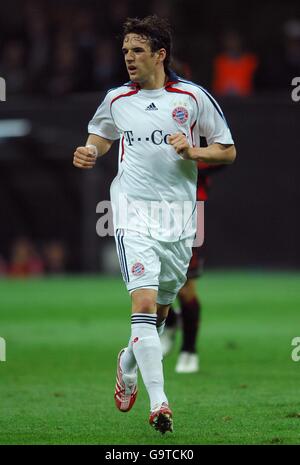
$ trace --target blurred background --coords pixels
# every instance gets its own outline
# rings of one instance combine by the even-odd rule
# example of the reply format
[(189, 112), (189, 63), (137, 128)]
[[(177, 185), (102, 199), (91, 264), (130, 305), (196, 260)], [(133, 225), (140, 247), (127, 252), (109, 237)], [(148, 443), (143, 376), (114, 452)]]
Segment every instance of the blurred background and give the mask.
[(217, 98), (226, 116), (237, 146), (238, 157), (234, 165), (223, 170), (212, 178), (209, 199), (205, 208), (206, 252), (206, 268), (298, 269), (300, 265), (299, 216), (300, 195), (298, 173), (300, 166), (300, 103), (292, 100), (292, 79), (300, 74), (300, 3), (296, 1), (251, 1), (251, 7), (233, 0), (216, 4), (189, 0), (149, 0), (146, 4), (133, 0), (88, 1), (56, 0), (41, 1), (9, 0), (0, 16), (0, 76), (6, 80), (6, 100), (0, 103), (0, 276), (18, 277), (23, 276), (85, 272), (119, 273), (113, 238), (99, 238), (96, 233), (96, 206), (99, 201), (109, 199), (109, 186), (117, 171), (117, 144), (98, 164), (95, 170), (84, 172), (73, 167), (72, 158), (75, 147), (86, 143), (88, 123), (107, 90), (128, 80), (121, 52), (120, 35), (124, 19), (129, 16), (143, 16), (154, 13), (169, 18), (173, 28), (174, 44), (174, 69), (181, 75), (205, 87)]

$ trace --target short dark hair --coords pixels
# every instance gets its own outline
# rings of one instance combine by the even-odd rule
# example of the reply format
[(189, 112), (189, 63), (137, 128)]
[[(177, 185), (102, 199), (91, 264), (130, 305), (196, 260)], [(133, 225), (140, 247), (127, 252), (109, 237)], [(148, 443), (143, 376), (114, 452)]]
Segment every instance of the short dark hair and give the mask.
[(152, 53), (155, 52), (162, 48), (166, 49), (166, 57), (164, 61), (164, 68), (166, 73), (169, 73), (169, 69), (171, 60), (172, 49), (172, 45), (171, 28), (169, 23), (166, 19), (160, 18), (156, 15), (151, 15), (142, 19), (136, 18), (127, 18), (123, 26), (123, 39), (127, 34), (134, 33), (144, 37), (149, 40)]

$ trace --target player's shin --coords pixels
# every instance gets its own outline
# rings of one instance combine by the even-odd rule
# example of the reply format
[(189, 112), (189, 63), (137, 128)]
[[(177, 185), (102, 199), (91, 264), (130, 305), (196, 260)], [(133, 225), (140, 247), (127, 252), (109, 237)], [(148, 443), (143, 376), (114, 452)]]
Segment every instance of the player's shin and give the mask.
[(199, 330), (200, 322), (201, 306), (200, 302), (196, 296), (188, 302), (181, 301), (181, 310), (182, 320), (183, 338), (181, 351), (186, 351), (191, 353), (195, 353), (196, 349), (197, 335)]
[(168, 403), (164, 390), (164, 382), (162, 362), (162, 353), (160, 341), (156, 327), (156, 315), (150, 314), (140, 314), (136, 313), (132, 315), (132, 329), (133, 351), (145, 385), (150, 399), (150, 410), (153, 411), (164, 402)]

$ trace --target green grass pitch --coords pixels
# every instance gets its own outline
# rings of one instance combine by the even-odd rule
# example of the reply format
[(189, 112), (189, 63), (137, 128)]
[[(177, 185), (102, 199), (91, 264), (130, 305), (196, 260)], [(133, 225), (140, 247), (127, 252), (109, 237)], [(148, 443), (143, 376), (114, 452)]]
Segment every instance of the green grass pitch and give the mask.
[(300, 275), (296, 273), (259, 273), (241, 272), (208, 272), (198, 282), (199, 293), (202, 297), (203, 307), (202, 327), (199, 342), (202, 370), (197, 374), (175, 374), (174, 367), (180, 343), (179, 334), (174, 352), (164, 360), (165, 386), (174, 415), (174, 433), (162, 436), (148, 426), (148, 397), (140, 379), (140, 389), (134, 409), (128, 413), (120, 413), (114, 406), (113, 395), (115, 380), (116, 356), (120, 348), (128, 343), (130, 327), (130, 299), (121, 280), (101, 277), (68, 277), (28, 280), (0, 280), (0, 336), (6, 339), (7, 361), (0, 363), (0, 444), (146, 444), (166, 445), (219, 444), (300, 444), (300, 363), (292, 360), (292, 339), (300, 334)]

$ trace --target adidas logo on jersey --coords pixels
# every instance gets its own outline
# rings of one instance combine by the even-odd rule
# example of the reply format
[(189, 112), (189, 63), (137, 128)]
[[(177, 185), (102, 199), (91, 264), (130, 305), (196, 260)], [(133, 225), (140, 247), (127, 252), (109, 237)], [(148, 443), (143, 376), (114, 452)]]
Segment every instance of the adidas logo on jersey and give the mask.
[(156, 104), (152, 103), (144, 110), (148, 111), (153, 110), (158, 110), (158, 108), (154, 105)]

